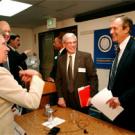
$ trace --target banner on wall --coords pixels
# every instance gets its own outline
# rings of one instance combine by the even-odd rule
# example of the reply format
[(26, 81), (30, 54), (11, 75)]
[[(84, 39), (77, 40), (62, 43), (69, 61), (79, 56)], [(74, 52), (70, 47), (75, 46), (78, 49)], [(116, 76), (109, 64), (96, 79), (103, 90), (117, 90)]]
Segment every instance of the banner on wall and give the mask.
[(94, 33), (94, 62), (97, 68), (111, 68), (112, 62), (115, 56), (114, 47), (113, 43), (111, 39), (111, 36), (109, 34), (109, 29), (102, 29), (100, 30), (96, 30)]
[[(100, 29), (102, 30), (98, 30), (94, 31), (94, 64), (95, 64), (97, 68), (104, 68), (109, 69), (111, 68), (114, 57), (115, 57), (114, 44), (111, 39), (111, 37), (109, 33), (110, 31), (110, 29)], [(132, 31), (132, 35), (135, 36), (135, 26), (134, 26)]]

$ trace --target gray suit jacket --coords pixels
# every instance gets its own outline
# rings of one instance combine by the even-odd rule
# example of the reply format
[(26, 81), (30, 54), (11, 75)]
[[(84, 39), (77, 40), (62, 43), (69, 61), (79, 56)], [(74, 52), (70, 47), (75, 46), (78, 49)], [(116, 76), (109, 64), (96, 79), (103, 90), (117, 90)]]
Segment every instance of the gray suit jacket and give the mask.
[(6, 69), (2, 67), (0, 67), (0, 135), (14, 135), (13, 130), (13, 113), (11, 110), (11, 108), (13, 104), (17, 104), (26, 108), (30, 108), (33, 109), (38, 107), (39, 105), (42, 94), (44, 83), (39, 77), (35, 76), (32, 79), (32, 81), (30, 87), (29, 93), (28, 94), (27, 90), (22, 88), (13, 77), (10, 72)]
[[(92, 96), (98, 92), (98, 78), (96, 73), (96, 69), (95, 69), (91, 55), (87, 53), (78, 51), (77, 50), (75, 58), (74, 71), (74, 89), (73, 93), (70, 93), (68, 89), (68, 83), (66, 74), (67, 72), (67, 54), (63, 56), (60, 57), (58, 61), (58, 65), (56, 81), (56, 85), (59, 97), (64, 97), (65, 101), (66, 101), (66, 105), (75, 109), (79, 110), (81, 109), (80, 104), (79, 98), (78, 95), (78, 88), (83, 86), (90, 85), (91, 87), (91, 96)], [(79, 72), (79, 68), (83, 68), (85, 72)], [(71, 97), (72, 94), (72, 99)], [(72, 100), (74, 101), (69, 101)], [(73, 106), (70, 105), (72, 104)]]

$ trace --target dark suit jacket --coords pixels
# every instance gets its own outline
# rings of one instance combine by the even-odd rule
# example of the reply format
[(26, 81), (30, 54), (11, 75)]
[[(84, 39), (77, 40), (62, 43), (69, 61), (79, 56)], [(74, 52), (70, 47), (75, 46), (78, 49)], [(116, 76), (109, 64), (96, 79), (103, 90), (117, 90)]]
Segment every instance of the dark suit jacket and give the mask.
[(50, 73), (50, 78), (51, 76), (54, 80), (56, 78), (57, 66), (57, 64), (58, 58), (65, 54), (66, 54), (67, 50), (66, 52), (66, 48), (65, 50), (64, 48), (60, 54), (58, 52), (57, 55), (54, 56), (53, 67)]
[(20, 67), (23, 69), (27, 69), (27, 65), (26, 65), (25, 61), (27, 57), (28, 56), (24, 53), (20, 54), (16, 51), (13, 50), (9, 47), (10, 50), (8, 54), (9, 63), (10, 71), (14, 77), (18, 82), (20, 84), (22, 84), (21, 80), (19, 76), (19, 71), (21, 70)]
[[(96, 92), (97, 94), (98, 88), (98, 78), (96, 73), (96, 69), (95, 68), (90, 54), (78, 51), (77, 50), (75, 58), (74, 71), (74, 91), (71, 93), (69, 92), (68, 87), (68, 82), (66, 74), (67, 66), (67, 54), (60, 57), (58, 61), (58, 65), (56, 81), (56, 85), (58, 92), (58, 96), (60, 97), (64, 97), (65, 101), (66, 101), (66, 105), (80, 111), (83, 109), (80, 107), (80, 103), (77, 89), (80, 87), (85, 86), (90, 84), (91, 88), (91, 96), (93, 96)], [(86, 72), (78, 72), (79, 68), (87, 69), (86, 70)]]
[(132, 123), (135, 123), (135, 108), (134, 110), (135, 104), (135, 40), (132, 38), (131, 37), (124, 51), (120, 61), (118, 65), (117, 71), (116, 74), (114, 81), (114, 83), (111, 91), (112, 91), (114, 97), (118, 97), (122, 106), (124, 107), (124, 111), (114, 120), (114, 123), (118, 124), (118, 125), (129, 129), (133, 129), (135, 132), (135, 124)]

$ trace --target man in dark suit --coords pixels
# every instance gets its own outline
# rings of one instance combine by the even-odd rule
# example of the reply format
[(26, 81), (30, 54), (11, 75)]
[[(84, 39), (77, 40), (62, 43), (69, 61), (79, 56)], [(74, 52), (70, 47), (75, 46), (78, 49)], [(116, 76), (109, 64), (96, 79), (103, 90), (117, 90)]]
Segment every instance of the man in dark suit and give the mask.
[(133, 24), (132, 20), (127, 17), (118, 17), (112, 22), (111, 26), (110, 33), (112, 37), (113, 42), (115, 42), (119, 45), (120, 51), (118, 57), (117, 68), (115, 72), (115, 76), (112, 83), (112, 71), (111, 71), (108, 85), (108, 89), (112, 91), (113, 97), (109, 100), (107, 102), (112, 109), (116, 108), (121, 105), (124, 109), (124, 111), (118, 115), (114, 121), (113, 121), (116, 125), (135, 131), (135, 121), (135, 108), (134, 110), (135, 104), (135, 41), (130, 35), (132, 28)]
[[(72, 33), (68, 33), (64, 35), (62, 41), (67, 51), (67, 54), (64, 55), (59, 58), (58, 63), (57, 74), (56, 81), (56, 85), (58, 93), (59, 98), (58, 101), (58, 105), (62, 106), (63, 107), (70, 107), (74, 109), (78, 110), (85, 113), (89, 113), (88, 112), (89, 107), (87, 107), (81, 108), (81, 107), (78, 94), (78, 88), (82, 87), (83, 86), (90, 85), (91, 87), (91, 96), (93, 96), (98, 90), (98, 79), (94, 65), (90, 54), (83, 52), (77, 51), (77, 37)], [(68, 79), (70, 78), (68, 74), (69, 74), (68, 67), (70, 64), (71, 63), (72, 63), (71, 70), (72, 70), (70, 76), (72, 76), (72, 79)], [(70, 59), (71, 57), (72, 57), (72, 62), (70, 62)], [(70, 57), (69, 59), (69, 56), (72, 56)], [(90, 98), (89, 101), (90, 103)]]
[[(62, 43), (62, 38), (63, 34), (59, 34), (59, 36), (56, 36), (54, 39), (54, 44), (53, 42), (54, 50), (54, 58), (53, 65), (52, 69), (50, 73), (50, 77), (47, 77), (46, 80), (51, 82), (55, 82), (57, 69), (57, 62), (59, 58), (65, 54), (66, 54), (67, 51), (66, 50)], [(50, 104), (52, 105), (56, 105), (58, 100), (57, 92), (53, 93), (50, 95)]]
[(67, 51), (66, 50), (62, 43), (62, 36), (64, 35), (60, 35), (56, 37), (55, 36), (53, 47), (54, 45), (54, 52), (55, 52), (53, 65), (52, 69), (50, 73), (50, 78), (51, 76), (50, 81), (54, 82), (56, 77), (57, 68), (57, 64), (58, 58), (65, 54), (66, 54)]
[(21, 54), (16, 51), (20, 45), (20, 36), (18, 35), (11, 35), (9, 40), (8, 42), (8, 46), (10, 50), (8, 54), (9, 63), (10, 71), (13, 75), (14, 77), (18, 82), (18, 83), (22, 85), (21, 79), (19, 75), (19, 71), (22, 70), (23, 70), (27, 69), (27, 65), (26, 65), (25, 61), (27, 58), (27, 51)]

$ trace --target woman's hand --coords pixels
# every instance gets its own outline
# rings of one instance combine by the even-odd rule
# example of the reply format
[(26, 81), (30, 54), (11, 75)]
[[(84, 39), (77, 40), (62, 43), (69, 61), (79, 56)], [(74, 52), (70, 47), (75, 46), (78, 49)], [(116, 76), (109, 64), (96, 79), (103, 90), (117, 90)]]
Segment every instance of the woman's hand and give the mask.
[(31, 81), (33, 76), (36, 75), (40, 77), (41, 77), (41, 74), (35, 70), (29, 69), (25, 70), (21, 70), (19, 73), (20, 76), (22, 80), (25, 84), (29, 84)]

